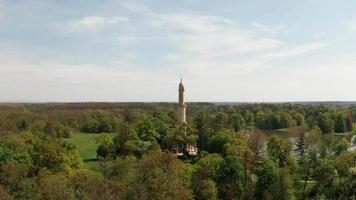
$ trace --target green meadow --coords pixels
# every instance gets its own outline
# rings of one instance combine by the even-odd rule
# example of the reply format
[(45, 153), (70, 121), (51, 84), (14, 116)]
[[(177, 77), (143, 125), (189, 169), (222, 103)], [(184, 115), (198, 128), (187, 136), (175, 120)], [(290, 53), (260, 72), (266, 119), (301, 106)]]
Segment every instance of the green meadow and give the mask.
[[(96, 144), (96, 138), (101, 134), (93, 133), (77, 133), (73, 135), (68, 139), (67, 140), (72, 142), (77, 146), (77, 150), (80, 155), (82, 158), (87, 168), (93, 171), (98, 172), (99, 170), (99, 163), (97, 160), (96, 153), (97, 147), (98, 149), (98, 144)], [(110, 133), (110, 134), (112, 138), (116, 136), (116, 133)]]

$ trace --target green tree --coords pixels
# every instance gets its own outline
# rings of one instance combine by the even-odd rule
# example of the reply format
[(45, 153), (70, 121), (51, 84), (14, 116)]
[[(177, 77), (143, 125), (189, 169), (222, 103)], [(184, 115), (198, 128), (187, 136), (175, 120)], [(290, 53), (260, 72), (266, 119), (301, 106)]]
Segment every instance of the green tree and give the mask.
[(34, 167), (30, 164), (28, 163), (18, 163), (8, 162), (8, 163), (0, 165), (0, 176), (1, 182), (10, 193), (11, 194), (13, 194), (15, 199), (36, 199), (38, 191), (37, 192), (38, 188), (36, 183), (34, 179), (31, 178), (32, 170), (30, 170)]
[(124, 125), (120, 127), (118, 133), (116, 137), (114, 137), (113, 141), (115, 145), (116, 153), (118, 155), (122, 155), (127, 156), (125, 155), (133, 154), (138, 148), (138, 144), (140, 140), (137, 135), (135, 130), (131, 125), (125, 124)]
[(350, 145), (348, 141), (344, 138), (338, 142), (333, 149), (333, 150), (335, 154), (336, 155), (340, 155), (342, 153), (347, 151)]
[(220, 130), (220, 129), (225, 128), (227, 127), (228, 119), (228, 117), (226, 113), (222, 112), (218, 112), (213, 119), (212, 123), (212, 127), (215, 133), (216, 132)]
[(134, 169), (136, 161), (137, 161), (135, 157), (131, 156), (129, 156), (125, 158), (117, 158), (114, 160), (108, 161), (103, 163), (100, 167), (102, 173), (106, 179), (115, 180), (125, 183), (131, 183), (134, 179), (136, 175)]
[(268, 116), (264, 111), (258, 111), (256, 114), (255, 120), (255, 124), (258, 128), (263, 129), (269, 129), (270, 125), (269, 127)]
[(262, 165), (258, 168), (256, 173), (257, 177), (257, 180), (255, 192), (255, 198), (258, 199), (272, 199), (273, 197), (273, 184), (277, 181), (278, 177), (278, 166), (271, 160), (267, 160), (269, 159), (263, 161)]
[(203, 200), (217, 199), (218, 192), (217, 191), (216, 183), (215, 181), (217, 180), (218, 172), (223, 162), (223, 158), (218, 154), (207, 154), (199, 160), (196, 166), (196, 169), (192, 175), (192, 188), (196, 199)]
[(25, 162), (27, 163), (31, 161), (30, 155), (26, 152), (18, 152), (4, 146), (0, 144), (0, 164), (2, 163), (11, 162), (20, 163)]
[(300, 174), (303, 181), (302, 199), (305, 199), (306, 195), (306, 188), (312, 172), (312, 168), (315, 164), (317, 161), (317, 155), (319, 151), (320, 145), (321, 145), (322, 133), (319, 127), (316, 125), (311, 129), (309, 133), (305, 133), (304, 145), (302, 151), (306, 153), (306, 154), (302, 153), (304, 154), (299, 153), (300, 155), (298, 162), (299, 164), (299, 174)]
[(169, 153), (156, 152), (152, 154), (143, 156), (143, 157), (139, 162), (137, 166), (137, 170), (138, 176), (133, 189), (133, 193), (131, 194), (133, 199), (145, 199), (168, 200), (193, 199), (191, 192), (188, 188), (186, 188), (180, 173), (180, 170), (182, 166), (180, 161), (173, 155)]
[(279, 113), (270, 113), (268, 119), (269, 122), (268, 129), (277, 129), (284, 128), (281, 123), (281, 115), (280, 117)]
[(242, 115), (238, 113), (234, 113), (236, 114), (231, 115), (231, 117), (230, 121), (231, 125), (234, 129), (236, 132), (242, 130), (244, 126), (244, 119)]
[(106, 158), (114, 155), (115, 150), (115, 146), (113, 141), (111, 137), (108, 133), (101, 133), (96, 139), (96, 144), (100, 145), (99, 146), (97, 150), (97, 157), (101, 157)]
[(234, 142), (233, 131), (226, 129), (222, 129), (211, 137), (208, 143), (208, 151), (211, 153), (215, 153), (224, 154), (226, 153), (226, 149), (228, 146), (230, 144)]
[(278, 171), (278, 174), (276, 182), (273, 183), (272, 187), (272, 191), (273, 199), (286, 200), (291, 200), (295, 199), (295, 197), (292, 182), (288, 169), (284, 168), (280, 168)]
[(348, 132), (351, 132), (353, 129), (353, 120), (351, 115), (348, 115), (346, 118), (346, 128)]
[(323, 134), (329, 134), (334, 132), (334, 128), (335, 124), (333, 120), (325, 113), (321, 113), (318, 118), (318, 125), (322, 131)]
[(253, 125), (255, 121), (254, 118), (254, 114), (248, 111), (247, 111), (244, 116), (245, 121), (247, 125)]
[(216, 184), (213, 180), (207, 179), (203, 179), (205, 180), (201, 180), (196, 183), (195, 182), (194, 189), (195, 199), (200, 200), (217, 200), (218, 198), (218, 193), (217, 189)]
[(43, 130), (44, 133), (49, 136), (56, 137), (57, 137), (57, 133), (54, 126), (52, 122), (47, 122)]
[(337, 114), (335, 124), (335, 132), (341, 133), (346, 132), (347, 129), (346, 124), (345, 118), (344, 114), (340, 112), (340, 113)]
[(292, 160), (291, 153), (293, 146), (289, 141), (282, 139), (276, 136), (274, 136), (268, 141), (267, 145), (267, 149), (268, 157), (278, 163), (280, 167), (284, 167), (290, 164), (291, 164)]
[(237, 157), (233, 156), (226, 156), (223, 163), (219, 170), (218, 175), (217, 181), (218, 185), (219, 197), (223, 199), (239, 199), (242, 197), (242, 193), (245, 186), (245, 182), (243, 170), (243, 166), (241, 162)]
[(273, 161), (266, 159), (258, 169), (256, 174), (257, 176), (257, 180), (255, 194), (255, 199), (279, 199), (284, 200), (295, 199), (291, 178), (289, 173), (286, 168), (279, 168)]
[(39, 184), (39, 192), (42, 199), (59, 200), (67, 199), (69, 200), (74, 199), (74, 192), (70, 186), (68, 180), (65, 176), (61, 175), (41, 174), (38, 176), (40, 177)]
[(286, 128), (291, 127), (295, 125), (294, 123), (295, 123), (292, 118), (290, 114), (285, 112), (282, 112), (280, 115), (280, 128)]
[(313, 176), (314, 180), (318, 183), (314, 186), (313, 191), (313, 193), (319, 195), (325, 195), (328, 199), (332, 199), (333, 193), (333, 184), (337, 177), (337, 172), (335, 169), (335, 163), (333, 160), (327, 159), (323, 159), (325, 160), (320, 160), (318, 161), (313, 173)]
[(304, 116), (300, 113), (295, 113), (294, 118), (297, 126), (303, 126), (305, 124), (305, 120)]
[(202, 111), (201, 113), (200, 111), (194, 119), (195, 128), (197, 129), (198, 133), (197, 145), (200, 151), (207, 151), (208, 147), (208, 142), (211, 136), (211, 132), (208, 125), (209, 125), (209, 120), (208, 115), (207, 113)]

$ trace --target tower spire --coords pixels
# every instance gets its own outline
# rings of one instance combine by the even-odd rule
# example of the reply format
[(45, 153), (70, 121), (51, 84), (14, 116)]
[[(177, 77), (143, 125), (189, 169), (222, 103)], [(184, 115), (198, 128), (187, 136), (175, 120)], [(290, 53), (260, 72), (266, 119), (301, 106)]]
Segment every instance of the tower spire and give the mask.
[(178, 93), (179, 93), (178, 97), (179, 95), (178, 101), (179, 99), (178, 112), (178, 119), (179, 123), (185, 124), (186, 122), (186, 105), (184, 99), (184, 90), (185, 92), (184, 86), (182, 82), (182, 77), (181, 80), (179, 84), (179, 88)]

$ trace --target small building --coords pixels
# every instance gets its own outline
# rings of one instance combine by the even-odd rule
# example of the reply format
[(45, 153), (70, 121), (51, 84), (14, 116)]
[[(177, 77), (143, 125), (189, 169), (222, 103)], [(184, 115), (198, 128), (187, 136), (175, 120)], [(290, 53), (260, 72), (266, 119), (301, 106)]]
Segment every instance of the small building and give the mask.
[(190, 144), (186, 145), (186, 152), (189, 154), (187, 155), (194, 156), (198, 154), (198, 147), (197, 149), (196, 145), (193, 145)]

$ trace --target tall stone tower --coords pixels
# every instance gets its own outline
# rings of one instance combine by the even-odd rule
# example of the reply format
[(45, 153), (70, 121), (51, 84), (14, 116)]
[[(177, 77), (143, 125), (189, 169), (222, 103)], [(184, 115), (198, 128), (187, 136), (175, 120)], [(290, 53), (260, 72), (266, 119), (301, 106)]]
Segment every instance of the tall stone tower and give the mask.
[(186, 105), (184, 99), (184, 86), (182, 82), (182, 78), (179, 84), (179, 97), (178, 114), (178, 122), (182, 124), (186, 124)]

